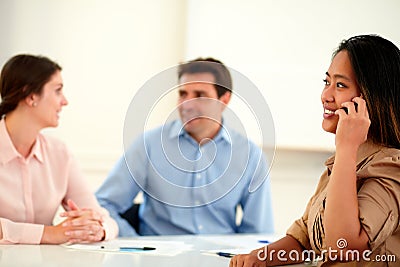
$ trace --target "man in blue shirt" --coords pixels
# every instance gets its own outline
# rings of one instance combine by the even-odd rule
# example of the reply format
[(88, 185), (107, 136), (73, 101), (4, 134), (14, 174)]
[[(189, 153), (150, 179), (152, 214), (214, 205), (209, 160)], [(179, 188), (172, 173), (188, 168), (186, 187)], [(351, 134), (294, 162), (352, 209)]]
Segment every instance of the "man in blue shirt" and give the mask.
[[(228, 68), (219, 61), (212, 58), (199, 58), (180, 65), (178, 70), (179, 86), (178, 108), (180, 119), (144, 133), (137, 138), (117, 163), (96, 194), (100, 204), (107, 209), (118, 224), (120, 236), (151, 235), (205, 234), (258, 233), (273, 233), (273, 223), (270, 190), (268, 175), (268, 165), (260, 148), (250, 141), (224, 124), (222, 114), (231, 97), (232, 80)], [(131, 225), (123, 214), (132, 206), (133, 199), (142, 191), (144, 200), (139, 209), (138, 216), (139, 222), (138, 233)], [(238, 205), (243, 209), (243, 217), (240, 223), (236, 223)]]

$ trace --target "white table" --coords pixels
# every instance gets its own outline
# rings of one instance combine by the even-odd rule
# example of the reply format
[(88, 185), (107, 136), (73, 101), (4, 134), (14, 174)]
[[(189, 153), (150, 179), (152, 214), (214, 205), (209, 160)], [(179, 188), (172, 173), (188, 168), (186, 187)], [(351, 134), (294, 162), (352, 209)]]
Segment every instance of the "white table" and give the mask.
[[(54, 266), (67, 267), (80, 266), (89, 267), (108, 266), (112, 267), (129, 266), (153, 267), (162, 266), (186, 267), (191, 266), (224, 267), (229, 266), (229, 258), (205, 254), (201, 251), (220, 249), (228, 246), (222, 245), (221, 240), (227, 244), (231, 240), (236, 243), (238, 235), (229, 235), (223, 236), (219, 235), (213, 236), (188, 236), (162, 236), (140, 237), (137, 239), (149, 240), (172, 241), (183, 241), (184, 243), (193, 245), (192, 249), (181, 253), (175, 256), (145, 255), (145, 253), (120, 253), (80, 250), (72, 249), (56, 245), (0, 245), (0, 266), (14, 266), (22, 267), (26, 266), (33, 267), (37, 266), (46, 267)], [(242, 238), (258, 238), (254, 235), (239, 235)], [(289, 266), (305, 266), (304, 265), (291, 265)]]

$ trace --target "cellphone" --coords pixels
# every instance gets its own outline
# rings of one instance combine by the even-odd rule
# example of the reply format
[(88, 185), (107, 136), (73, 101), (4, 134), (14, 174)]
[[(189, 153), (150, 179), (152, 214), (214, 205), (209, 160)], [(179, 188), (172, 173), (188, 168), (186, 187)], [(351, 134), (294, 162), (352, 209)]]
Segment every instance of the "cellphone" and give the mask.
[[(356, 102), (352, 102), (354, 103), (356, 112), (358, 112), (358, 104)], [(340, 108), (343, 109), (346, 113), (347, 115), (348, 113), (348, 109), (349, 108), (345, 107)]]

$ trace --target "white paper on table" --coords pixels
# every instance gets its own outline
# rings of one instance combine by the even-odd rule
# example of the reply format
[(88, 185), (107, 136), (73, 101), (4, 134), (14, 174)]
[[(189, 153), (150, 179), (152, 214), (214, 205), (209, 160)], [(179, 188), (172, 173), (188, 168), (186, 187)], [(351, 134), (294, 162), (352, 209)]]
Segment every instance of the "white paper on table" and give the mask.
[[(138, 253), (142, 255), (165, 256), (175, 256), (183, 252), (191, 250), (193, 246), (179, 241), (169, 241), (147, 240), (119, 240), (118, 239), (109, 241), (87, 244), (80, 244), (62, 245), (65, 247), (71, 249), (83, 250), (103, 252), (122, 253)], [(120, 251), (120, 247), (152, 247), (157, 248), (154, 250), (142, 250), (124, 251)]]
[[(255, 249), (260, 248), (266, 245), (271, 242), (277, 241), (277, 237), (270, 235), (258, 235), (240, 234), (235, 235), (231, 235), (227, 236), (221, 235), (216, 235), (198, 236), (202, 239), (215, 244), (224, 248), (224, 252), (227, 249), (237, 249), (241, 251), (245, 251), (249, 250), (249, 252)], [(265, 243), (266, 240), (268, 243)], [(242, 254), (244, 253), (239, 253)]]
[(240, 248), (230, 249), (224, 248), (224, 249), (206, 250), (199, 251), (203, 254), (218, 256), (219, 257), (218, 253), (222, 252), (223, 253), (227, 253), (236, 255), (241, 254), (247, 254), (251, 252), (252, 250), (253, 249)]

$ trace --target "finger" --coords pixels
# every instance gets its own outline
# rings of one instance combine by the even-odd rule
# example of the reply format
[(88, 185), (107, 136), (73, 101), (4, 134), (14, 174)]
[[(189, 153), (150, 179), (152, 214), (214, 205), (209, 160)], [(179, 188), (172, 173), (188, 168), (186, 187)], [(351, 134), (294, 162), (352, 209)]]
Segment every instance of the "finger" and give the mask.
[(86, 210), (79, 210), (67, 211), (60, 214), (60, 216), (65, 217), (70, 217), (74, 218), (81, 217), (85, 217), (91, 220), (102, 222), (103, 220), (102, 215), (99, 213), (95, 211), (88, 209)]
[(97, 233), (94, 237), (95, 237), (93, 241), (95, 242), (102, 241), (103, 239), (104, 236), (105, 238), (105, 233), (103, 229)]
[(63, 217), (81, 217), (86, 215), (87, 211), (79, 210), (73, 210), (71, 211), (67, 211), (60, 213), (60, 216)]
[(70, 238), (71, 240), (80, 238), (81, 237), (84, 235), (89, 235), (89, 231), (85, 230), (69, 230), (64, 232), (64, 235)]
[(88, 217), (92, 220), (98, 221), (98, 222), (102, 223), (104, 221), (103, 216), (102, 214), (98, 212), (91, 209), (87, 209), (85, 210), (87, 213)]
[(358, 113), (365, 115), (368, 115), (368, 112), (366, 106), (366, 101), (361, 97), (356, 97), (351, 100), (356, 103), (357, 103), (358, 107)]
[(97, 241), (86, 240), (77, 238), (74, 238), (67, 241), (69, 242), (67, 243), (72, 244), (77, 244), (75, 243), (85, 244), (95, 242)]
[(69, 239), (67, 243), (70, 244), (82, 243), (82, 240), (80, 239)]
[(67, 202), (67, 204), (71, 211), (72, 210), (80, 210), (80, 209), (76, 203), (71, 199), (68, 199)]
[(97, 220), (91, 219), (93, 218), (86, 217), (82, 216), (84, 217), (77, 217), (68, 219), (61, 223), (63, 224), (60, 224), (64, 227), (83, 227), (85, 228), (90, 227), (94, 227), (101, 228), (102, 226), (102, 222)]
[(68, 220), (64, 222), (63, 222), (62, 226), (66, 227), (67, 226), (82, 227), (89, 228), (93, 228), (99, 229), (102, 227), (101, 222), (97, 221), (99, 220), (94, 220), (90, 218), (84, 217), (79, 217), (79, 218)]
[(76, 242), (83, 243), (98, 242), (102, 240), (104, 234), (104, 230), (99, 231), (85, 230), (69, 230), (71, 231), (66, 231), (65, 234), (69, 238), (69, 242), (71, 242), (78, 243)]
[(339, 117), (339, 119), (347, 115), (346, 111), (342, 109), (338, 109), (335, 111), (335, 115), (338, 115)]
[(70, 230), (65, 232), (65, 235), (71, 239), (75, 239), (86, 240), (90, 237), (89, 236), (93, 235), (93, 231), (89, 230), (84, 230), (80, 229), (82, 230)]
[(62, 224), (63, 227), (70, 227), (85, 226), (85, 223), (81, 223), (83, 222), (80, 220), (67, 219), (69, 220), (65, 220)]
[(84, 210), (88, 212), (88, 215), (91, 219), (96, 221), (103, 222), (103, 218), (102, 214), (98, 212), (91, 209), (86, 209)]
[(356, 111), (354, 102), (350, 101), (351, 102), (345, 102), (341, 104), (341, 106), (347, 108), (348, 114), (348, 115), (357, 113)]
[(237, 255), (236, 263), (236, 267), (243, 267), (245, 263), (244, 260), (244, 255)]
[(82, 229), (86, 230), (92, 235), (99, 235), (97, 234), (103, 235), (104, 229), (101, 225), (97, 224), (90, 224), (92, 225), (88, 225), (81, 227), (82, 226), (78, 226), (78, 229)]
[(235, 257), (231, 258), (229, 267), (236, 267), (236, 263), (237, 259), (238, 256), (233, 256)]

